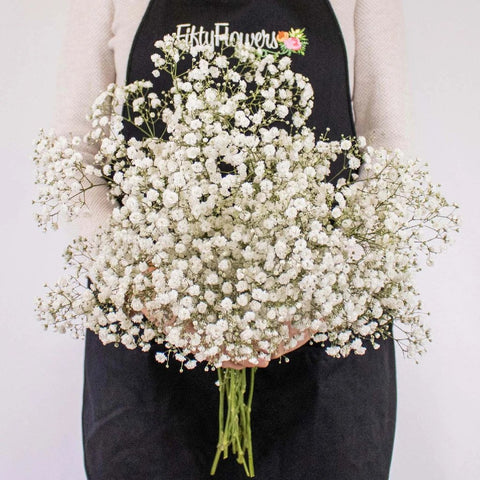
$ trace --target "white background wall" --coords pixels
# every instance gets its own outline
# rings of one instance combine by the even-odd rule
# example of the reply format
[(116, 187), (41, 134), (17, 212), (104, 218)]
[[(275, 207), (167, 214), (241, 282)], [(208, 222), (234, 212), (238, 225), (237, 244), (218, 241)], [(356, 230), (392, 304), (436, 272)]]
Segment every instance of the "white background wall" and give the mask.
[[(463, 222), (462, 232), (454, 246), (419, 277), (419, 285), (435, 336), (427, 355), (419, 365), (398, 356), (399, 403), (397, 431), (391, 479), (477, 480), (480, 472), (480, 388), (479, 381), (480, 361), (478, 334), (480, 311), (478, 307), (480, 259), (479, 250), (480, 227), (477, 196), (480, 191), (480, 174), (478, 150), (480, 70), (478, 23), (480, 8), (479, 0), (404, 0), (412, 93), (419, 155), (430, 162), (433, 178), (442, 184), (447, 197), (460, 203)], [(57, 55), (64, 26), (65, 0), (1, 1), (0, 38), (1, 58), (0, 93), (1, 185), (0, 192), (1, 224), (0, 302), (2, 339), (0, 346), (1, 393), (0, 398), (0, 477), (12, 480), (84, 480), (81, 441), (81, 411), (83, 343), (64, 336), (43, 332), (33, 316), (33, 298), (43, 293), (43, 282), (53, 283), (63, 270), (61, 254), (69, 239), (63, 232), (42, 234), (34, 224), (31, 203), (33, 196), (32, 141), (40, 128), (51, 125)]]

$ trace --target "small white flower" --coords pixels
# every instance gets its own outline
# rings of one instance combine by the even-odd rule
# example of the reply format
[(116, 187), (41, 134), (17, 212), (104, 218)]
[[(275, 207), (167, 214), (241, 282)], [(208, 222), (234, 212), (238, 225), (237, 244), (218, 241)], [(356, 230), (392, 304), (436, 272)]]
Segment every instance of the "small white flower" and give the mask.
[(167, 189), (163, 192), (162, 196), (162, 200), (164, 204), (167, 208), (171, 207), (177, 203), (178, 201), (178, 194), (175, 192)]
[(359, 168), (360, 166), (360, 159), (359, 159), (356, 157), (351, 157), (348, 164), (350, 169), (355, 170)]
[(184, 136), (184, 140), (187, 145), (195, 145), (197, 142), (197, 137), (194, 132), (189, 132)]
[(338, 207), (334, 207), (334, 209), (332, 211), (332, 217), (336, 219), (343, 215), (342, 214), (342, 209), (337, 206)]
[(143, 306), (143, 302), (138, 298), (134, 298), (131, 303), (133, 310), (138, 311), (142, 310)]
[(334, 357), (338, 357), (340, 353), (340, 347), (338, 346), (329, 346), (331, 347), (327, 347), (326, 350), (327, 355)]
[(191, 359), (186, 362), (185, 362), (184, 366), (189, 370), (190, 370), (196, 367), (197, 363), (197, 361), (193, 359)]

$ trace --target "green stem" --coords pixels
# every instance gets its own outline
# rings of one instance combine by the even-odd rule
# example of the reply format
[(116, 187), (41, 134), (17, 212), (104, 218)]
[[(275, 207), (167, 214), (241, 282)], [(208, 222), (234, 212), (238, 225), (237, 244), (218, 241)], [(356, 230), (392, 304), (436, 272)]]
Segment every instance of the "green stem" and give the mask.
[[(248, 383), (246, 369), (241, 370), (217, 368), (219, 387), (219, 428), (217, 448), (211, 469), (210, 474), (215, 475), (222, 452), (224, 459), (228, 457), (229, 447), (237, 457), (237, 462), (243, 465), (246, 475), (250, 478), (254, 476), (253, 452), (251, 433), (251, 412), (253, 397), (254, 381), (256, 368), (251, 369)], [(248, 388), (248, 399), (246, 397)]]
[(224, 379), (224, 373), (222, 368), (217, 369), (218, 374), (219, 388), (219, 423), (218, 444), (216, 453), (210, 474), (213, 475), (215, 473), (221, 453), (223, 449), (224, 439), (224, 400), (225, 396)]
[(249, 395), (247, 407), (247, 433), (248, 445), (247, 450), (249, 453), (248, 459), (249, 463), (249, 470), (254, 477), (253, 451), (251, 429), (251, 412), (252, 408), (253, 396), (255, 377), (256, 368), (252, 368), (250, 372), (250, 376)]

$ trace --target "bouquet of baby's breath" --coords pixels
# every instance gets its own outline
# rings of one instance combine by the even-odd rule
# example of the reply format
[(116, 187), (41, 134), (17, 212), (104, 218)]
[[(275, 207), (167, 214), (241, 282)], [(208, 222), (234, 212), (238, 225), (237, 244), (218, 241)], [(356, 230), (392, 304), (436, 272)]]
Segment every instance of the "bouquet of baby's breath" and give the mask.
[[(251, 441), (250, 414), (255, 370), (221, 369), (222, 362), (268, 361), (281, 345), (291, 349), (305, 332), (335, 357), (365, 353), (365, 341), (378, 348), (376, 340), (391, 335), (392, 324), (402, 332), (395, 338), (411, 358), (422, 353), (429, 338), (411, 276), (449, 241), (450, 232), (457, 230), (456, 205), (449, 205), (429, 179), (425, 166), (397, 151), (370, 148), (362, 137), (331, 141), (305, 126), (313, 105), (313, 90), (307, 78), (291, 70), (291, 57), (274, 55), (245, 45), (214, 50), (211, 46), (191, 47), (169, 35), (155, 44), (159, 51), (152, 56), (154, 77), (167, 75), (172, 85), (159, 96), (147, 79), (124, 86), (112, 84), (96, 100), (90, 116), (92, 128), (86, 139), (58, 137), (54, 132), (42, 132), (34, 149), (41, 210), (37, 215), (39, 226), (57, 228), (59, 217), (71, 219), (88, 210), (84, 200), (85, 191), (107, 181), (114, 209), (109, 224), (100, 227), (94, 238), (77, 237), (64, 253), (69, 272), (37, 304), (38, 315), (45, 326), (80, 337), (88, 327), (104, 342), (148, 351), (156, 343), (166, 348), (155, 356), (162, 363), (172, 355), (188, 370), (203, 360), (218, 370), (220, 397), (218, 446), (211, 474), (231, 446), (249, 477), (254, 475)], [(85, 141), (98, 146), (94, 164), (85, 164), (79, 146)], [(124, 125), (134, 125), (137, 135), (125, 138)], [(341, 165), (339, 176), (330, 175), (332, 164)], [(362, 177), (354, 173), (362, 166)], [(81, 281), (89, 278), (89, 289)]]

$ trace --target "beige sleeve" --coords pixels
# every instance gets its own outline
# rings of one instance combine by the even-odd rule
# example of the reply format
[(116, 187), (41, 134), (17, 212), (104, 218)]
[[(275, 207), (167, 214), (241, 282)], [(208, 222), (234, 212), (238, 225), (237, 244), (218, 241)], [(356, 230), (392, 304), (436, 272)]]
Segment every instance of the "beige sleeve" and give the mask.
[[(111, 29), (113, 14), (112, 0), (70, 0), (66, 30), (59, 60), (56, 90), (57, 91), (53, 125), (58, 134), (65, 135), (70, 134), (82, 136), (89, 130), (90, 125), (86, 118), (94, 99), (116, 78), (113, 53), (108, 44), (112, 34)], [(105, 182), (102, 185), (91, 189), (86, 193), (86, 203), (89, 213), (71, 222), (62, 224), (62, 228), (89, 237), (93, 235), (100, 224), (105, 224), (110, 217), (113, 207), (107, 196), (108, 188)], [(83, 148), (84, 161), (91, 164), (96, 151), (94, 146)], [(98, 177), (94, 177), (95, 183), (102, 183)]]
[(357, 0), (354, 15), (355, 43), (353, 104), (357, 135), (365, 136), (370, 144), (377, 147), (400, 148), (407, 153), (412, 149), (411, 114), (407, 70), (404, 16), (401, 0)]

